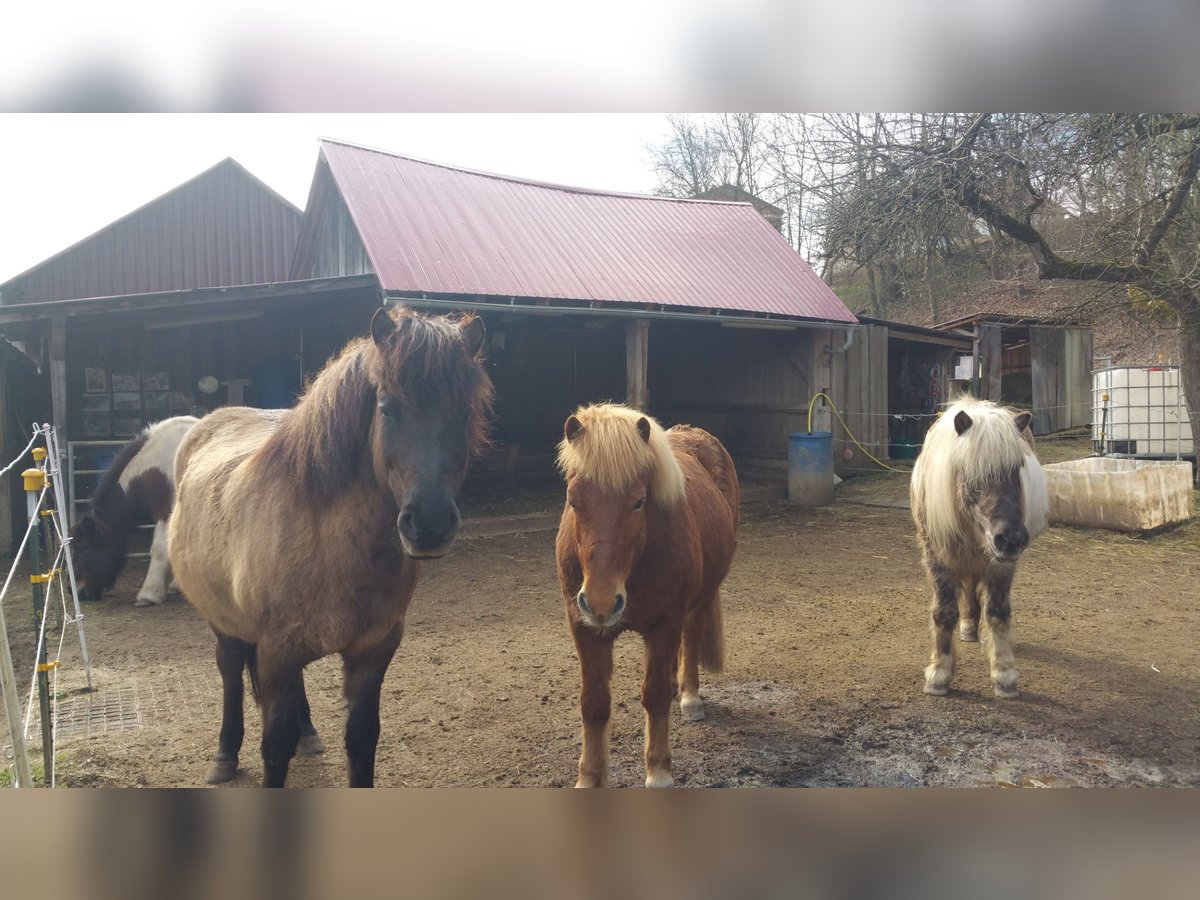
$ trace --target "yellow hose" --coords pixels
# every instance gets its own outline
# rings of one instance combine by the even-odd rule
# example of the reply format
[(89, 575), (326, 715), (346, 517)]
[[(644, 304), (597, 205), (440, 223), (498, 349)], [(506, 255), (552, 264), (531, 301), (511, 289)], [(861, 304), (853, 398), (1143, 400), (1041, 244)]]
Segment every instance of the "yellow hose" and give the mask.
[(871, 460), (881, 467), (890, 471), (902, 474), (908, 474), (908, 472), (890, 466), (878, 459), (864, 446), (856, 439), (840, 412), (830, 397), (823, 392), (817, 392), (809, 403), (807, 424), (809, 433), (812, 434), (812, 415), (815, 404), (819, 398), (824, 398), (831, 408), (852, 442)]

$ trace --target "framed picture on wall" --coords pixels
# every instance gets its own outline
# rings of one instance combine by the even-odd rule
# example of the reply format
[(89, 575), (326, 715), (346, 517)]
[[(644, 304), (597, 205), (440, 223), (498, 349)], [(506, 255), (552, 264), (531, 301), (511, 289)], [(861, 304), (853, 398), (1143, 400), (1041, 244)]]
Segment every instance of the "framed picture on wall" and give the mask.
[(192, 395), (187, 392), (171, 392), (169, 395), (169, 408), (174, 413), (181, 414), (188, 413), (192, 410), (193, 402)]
[(141, 373), (141, 386), (143, 390), (162, 391), (169, 390), (170, 386), (169, 374), (162, 372)]
[(112, 388), (114, 392), (126, 392), (139, 390), (139, 376), (135, 371), (134, 373), (114, 373), (112, 377)]
[(113, 409), (117, 411), (140, 411), (141, 407), (141, 394), (135, 390), (126, 392), (114, 392), (112, 396), (113, 400)]
[(111, 420), (109, 412), (88, 412), (83, 419), (83, 432), (85, 437), (94, 438), (101, 438), (110, 436), (111, 430)]
[(166, 391), (155, 391), (145, 390), (142, 395), (143, 399), (143, 407), (147, 412), (154, 411), (156, 412), (165, 411), (169, 408), (169, 393)]
[(111, 398), (107, 393), (86, 395), (82, 399), (82, 407), (85, 412), (108, 412), (111, 408)]
[(105, 369), (97, 367), (84, 367), (85, 393), (106, 393), (108, 389), (107, 374)]
[(112, 429), (114, 437), (131, 437), (136, 435), (142, 430), (142, 426), (140, 418), (114, 418), (112, 421)]

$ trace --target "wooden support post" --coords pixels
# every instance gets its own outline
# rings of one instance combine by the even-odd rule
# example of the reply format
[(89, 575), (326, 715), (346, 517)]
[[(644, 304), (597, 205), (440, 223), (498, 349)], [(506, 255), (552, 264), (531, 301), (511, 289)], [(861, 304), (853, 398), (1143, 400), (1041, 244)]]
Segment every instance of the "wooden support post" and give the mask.
[(67, 414), (66, 343), (66, 321), (64, 316), (52, 317), (50, 324), (49, 365), (53, 418), (53, 424), (57, 429), (63, 446), (66, 442)]
[(645, 411), (648, 404), (648, 342), (649, 320), (639, 319), (627, 323), (625, 335), (626, 351), (626, 404)]

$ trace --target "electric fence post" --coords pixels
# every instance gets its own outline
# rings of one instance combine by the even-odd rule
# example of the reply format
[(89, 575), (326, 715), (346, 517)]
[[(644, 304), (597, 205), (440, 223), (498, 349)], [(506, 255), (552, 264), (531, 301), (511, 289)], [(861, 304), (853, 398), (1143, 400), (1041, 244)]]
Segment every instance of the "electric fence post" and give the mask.
[(44, 766), (44, 784), (49, 785), (53, 780), (54, 750), (53, 745), (49, 687), (46, 642), (41, 639), (45, 612), (45, 597), (42, 586), (50, 582), (53, 573), (41, 573), (40, 550), (43, 534), (41, 508), (41, 501), (46, 483), (46, 472), (38, 464), (42, 463), (48, 455), (45, 448), (36, 447), (32, 450), (35, 466), (22, 472), (27, 499), (27, 510), (31, 521), (35, 523), (28, 543), (29, 547), (30, 578), (33, 596), (35, 634), (37, 638), (37, 674)]

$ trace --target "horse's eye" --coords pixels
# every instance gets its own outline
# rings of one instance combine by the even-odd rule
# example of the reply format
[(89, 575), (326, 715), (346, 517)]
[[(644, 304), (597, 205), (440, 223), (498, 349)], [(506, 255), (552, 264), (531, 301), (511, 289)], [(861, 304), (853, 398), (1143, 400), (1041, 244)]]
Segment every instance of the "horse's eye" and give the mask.
[(391, 402), (385, 402), (379, 404), (378, 408), (381, 415), (390, 419), (398, 418), (399, 413), (399, 409), (397, 405)]
[(636, 502), (633, 508), (634, 512), (635, 511), (641, 510), (644, 506), (646, 502), (647, 498), (643, 496)]

